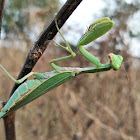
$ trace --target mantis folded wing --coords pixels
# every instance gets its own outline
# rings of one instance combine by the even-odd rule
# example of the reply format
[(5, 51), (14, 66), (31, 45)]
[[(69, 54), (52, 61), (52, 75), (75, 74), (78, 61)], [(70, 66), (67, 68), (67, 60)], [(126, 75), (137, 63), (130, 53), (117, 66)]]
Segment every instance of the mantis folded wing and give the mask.
[(54, 41), (56, 45), (61, 47), (67, 51), (70, 52), (70, 55), (65, 57), (55, 59), (51, 60), (50, 64), (54, 70), (50, 72), (42, 73), (31, 72), (19, 80), (15, 80), (0, 64), (0, 66), (5, 73), (13, 80), (18, 84), (20, 84), (21, 83), (32, 75), (34, 75), (34, 79), (32, 80), (28, 80), (19, 86), (10, 98), (6, 104), (1, 110), (0, 114), (0, 118), (7, 116), (7, 115), (21, 107), (27, 104), (35, 99), (51, 90), (56, 87), (64, 83), (73, 77), (83, 73), (94, 73), (98, 72), (107, 71), (111, 69), (116, 70), (118, 70), (123, 60), (122, 56), (110, 53), (108, 56), (110, 60), (111, 61), (105, 64), (101, 64), (99, 60), (93, 55), (84, 49), (83, 45), (89, 44), (89, 43), (93, 41), (107, 32), (114, 26), (114, 22), (109, 19), (108, 17), (102, 18), (94, 22), (89, 26), (88, 30), (80, 39), (77, 44), (77, 47), (81, 54), (88, 60), (95, 65), (91, 67), (82, 68), (74, 67), (76, 68), (66, 67), (61, 67), (54, 64), (56, 62), (72, 58), (76, 56), (76, 55), (72, 50), (70, 46), (65, 39), (61, 33), (57, 24), (56, 18), (55, 16), (55, 21), (56, 27), (58, 31), (62, 37), (66, 45), (66, 47), (63, 46), (59, 44)]

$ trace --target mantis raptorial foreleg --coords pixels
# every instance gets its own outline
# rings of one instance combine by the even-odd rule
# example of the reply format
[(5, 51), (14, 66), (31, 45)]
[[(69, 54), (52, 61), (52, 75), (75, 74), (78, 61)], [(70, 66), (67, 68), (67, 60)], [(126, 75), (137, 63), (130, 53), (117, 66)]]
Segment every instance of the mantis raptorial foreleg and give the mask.
[(78, 49), (83, 56), (89, 61), (95, 65), (97, 67), (102, 67), (102, 65), (99, 60), (100, 59), (98, 59), (93, 55), (84, 49), (83, 45), (89, 44), (91, 42), (103, 35), (107, 32), (114, 26), (114, 22), (109, 19), (111, 18), (105, 17), (103, 18), (102, 18), (92, 23), (89, 27), (87, 31), (79, 40), (77, 44)]
[(63, 48), (64, 49), (69, 52), (70, 52), (70, 55), (65, 57), (54, 59), (50, 61), (50, 64), (54, 70), (59, 71), (61, 70), (61, 67), (58, 66), (53, 63), (57, 62), (69, 59), (75, 57), (76, 55), (72, 50), (70, 46), (60, 31), (60, 30), (57, 23), (56, 16), (55, 14), (55, 18), (54, 16), (56, 27), (57, 29), (64, 41), (66, 45), (66, 47), (63, 46), (57, 43), (53, 40), (56, 45)]

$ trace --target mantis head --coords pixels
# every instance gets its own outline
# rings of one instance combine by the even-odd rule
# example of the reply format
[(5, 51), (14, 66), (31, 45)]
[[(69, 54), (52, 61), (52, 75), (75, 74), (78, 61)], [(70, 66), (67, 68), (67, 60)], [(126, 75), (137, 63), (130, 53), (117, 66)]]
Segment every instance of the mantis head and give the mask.
[(88, 44), (93, 41), (99, 37), (103, 35), (107, 32), (114, 26), (114, 22), (109, 19), (111, 18), (105, 17), (103, 18), (102, 18), (96, 21), (91, 24), (86, 32), (80, 39), (77, 44), (77, 46), (84, 45)]
[(109, 55), (108, 53), (109, 60), (110, 58), (110, 63), (113, 69), (114, 71), (115, 69), (115, 71), (119, 69), (123, 60), (123, 57), (119, 55), (116, 55), (112, 53), (110, 53)]

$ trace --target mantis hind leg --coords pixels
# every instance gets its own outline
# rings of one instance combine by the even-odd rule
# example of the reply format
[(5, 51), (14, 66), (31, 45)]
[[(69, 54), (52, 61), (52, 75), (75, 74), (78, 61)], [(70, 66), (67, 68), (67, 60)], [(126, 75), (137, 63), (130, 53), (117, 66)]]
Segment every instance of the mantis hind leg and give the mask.
[(20, 84), (21, 83), (31, 76), (35, 74), (34, 72), (31, 72), (26, 75), (22, 78), (18, 80), (14, 79), (5, 69), (1, 64), (0, 67), (4, 72), (5, 72), (7, 76), (11, 78), (16, 84)]
[(57, 43), (53, 40), (55, 44), (56, 45), (64, 49), (69, 52), (70, 52), (70, 55), (65, 57), (54, 59), (50, 61), (50, 64), (53, 69), (57, 71), (60, 71), (62, 68), (53, 63), (58, 62), (64, 60), (65, 60), (75, 57), (76, 55), (72, 50), (70, 46), (60, 31), (60, 30), (57, 23), (56, 16), (55, 14), (55, 18), (54, 16), (56, 27), (57, 29), (64, 41), (66, 45), (66, 47), (63, 46)]

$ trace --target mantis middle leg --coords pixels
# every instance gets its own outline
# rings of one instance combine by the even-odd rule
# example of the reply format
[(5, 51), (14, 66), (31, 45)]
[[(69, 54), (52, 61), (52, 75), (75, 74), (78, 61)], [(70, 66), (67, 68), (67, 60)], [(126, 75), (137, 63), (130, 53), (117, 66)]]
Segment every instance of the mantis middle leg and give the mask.
[(50, 64), (53, 69), (57, 71), (60, 71), (62, 68), (53, 63), (57, 62), (69, 59), (75, 57), (76, 55), (72, 50), (70, 46), (60, 31), (60, 30), (57, 23), (56, 16), (55, 14), (55, 18), (54, 16), (56, 27), (57, 29), (64, 41), (66, 45), (66, 47), (63, 46), (57, 43), (53, 40), (56, 45), (64, 49), (69, 52), (70, 52), (70, 55), (65, 57), (54, 59), (50, 61)]

